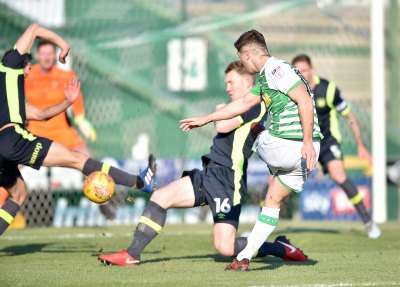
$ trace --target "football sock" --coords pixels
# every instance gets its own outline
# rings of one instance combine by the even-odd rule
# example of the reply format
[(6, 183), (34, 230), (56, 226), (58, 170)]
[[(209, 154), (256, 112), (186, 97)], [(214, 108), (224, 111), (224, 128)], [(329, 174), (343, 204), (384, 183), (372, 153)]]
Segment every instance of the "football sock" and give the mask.
[(358, 192), (357, 188), (352, 181), (348, 178), (346, 178), (346, 180), (341, 184), (340, 185), (347, 195), (351, 202), (357, 210), (364, 224), (371, 222), (371, 217), (364, 204), (362, 195)]
[(282, 258), (286, 253), (285, 248), (283, 245), (278, 242), (264, 242), (261, 246), (258, 251), (254, 256), (255, 257), (264, 257), (270, 255), (271, 255)]
[[(282, 257), (286, 254), (285, 249), (283, 245), (277, 242), (264, 242), (258, 250), (254, 256), (255, 257), (264, 257), (270, 255), (272, 255), (278, 257)], [(233, 257), (235, 257), (246, 247), (247, 243), (247, 238), (243, 237), (240, 237), (235, 240)]]
[(13, 221), (20, 207), (20, 206), (11, 199), (9, 198), (4, 204), (0, 210), (0, 235), (4, 232)]
[(162, 230), (165, 223), (167, 214), (167, 210), (163, 208), (155, 202), (150, 200), (142, 215), (139, 219), (139, 222), (134, 233), (134, 238), (130, 245), (127, 249), (128, 254), (132, 256), (136, 259), (140, 259), (141, 254), (144, 249)]
[(275, 228), (278, 222), (279, 218), (279, 213), (280, 209), (276, 208), (271, 208), (263, 207), (262, 211), (261, 211), (251, 233), (248, 238), (248, 243), (244, 250), (238, 254), (237, 258), (240, 262), (244, 258), (251, 260), (256, 251), (260, 248)]
[(245, 237), (237, 237), (234, 243), (234, 252), (233, 257), (235, 257), (246, 247), (247, 243), (247, 238)]
[(130, 174), (117, 168), (113, 167), (106, 163), (103, 163), (99, 161), (90, 158), (85, 162), (82, 172), (87, 176), (96, 171), (100, 171), (104, 172), (110, 176), (114, 181), (117, 184), (123, 185), (129, 187), (133, 187), (136, 185), (137, 188), (143, 188), (144, 184), (143, 180), (139, 177), (135, 175)]

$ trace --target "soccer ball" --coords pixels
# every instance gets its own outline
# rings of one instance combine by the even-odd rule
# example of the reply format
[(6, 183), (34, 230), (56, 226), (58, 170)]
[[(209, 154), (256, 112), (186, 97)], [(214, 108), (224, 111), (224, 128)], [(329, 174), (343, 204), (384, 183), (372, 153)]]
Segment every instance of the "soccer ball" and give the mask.
[(91, 201), (97, 203), (103, 203), (111, 199), (114, 194), (115, 190), (115, 184), (112, 178), (107, 174), (100, 171), (91, 173), (89, 176), (87, 176), (84, 182), (83, 192), (86, 197)]

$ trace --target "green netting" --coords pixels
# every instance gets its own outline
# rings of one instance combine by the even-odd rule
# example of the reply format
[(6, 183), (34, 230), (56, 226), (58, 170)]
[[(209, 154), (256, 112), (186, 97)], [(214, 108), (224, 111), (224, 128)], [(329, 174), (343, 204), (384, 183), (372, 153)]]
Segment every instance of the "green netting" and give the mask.
[[(137, 141), (140, 134), (145, 133), (150, 137), (150, 149), (162, 157), (185, 156), (197, 156), (208, 151), (214, 131), (211, 125), (187, 135), (180, 132), (177, 121), (183, 117), (201, 115), (213, 110), (215, 105), (228, 100), (224, 92), (223, 71), (229, 62), (237, 59), (232, 43), (244, 31), (254, 27), (264, 33), (272, 54), (289, 61), (296, 53), (305, 52), (312, 56), (317, 71), (321, 76), (335, 80), (346, 98), (351, 101), (361, 123), (367, 145), (370, 145), (370, 110), (369, 5), (336, 1), (320, 10), (314, 1), (204, 1), (196, 0), (178, 1), (158, 0), (147, 1), (65, 0), (66, 25), (56, 30), (72, 42), (73, 68), (80, 77), (86, 102), (88, 118), (92, 121), (98, 132), (98, 142), (89, 146), (95, 156), (130, 157), (132, 147)], [(168, 90), (167, 44), (172, 39), (184, 39), (188, 37), (200, 37), (207, 42), (207, 86), (203, 92), (173, 92)], [(4, 50), (10, 47), (31, 20), (19, 15), (5, 4), (0, 4), (0, 49)], [(355, 154), (356, 148), (346, 123), (341, 121), (345, 153)]]

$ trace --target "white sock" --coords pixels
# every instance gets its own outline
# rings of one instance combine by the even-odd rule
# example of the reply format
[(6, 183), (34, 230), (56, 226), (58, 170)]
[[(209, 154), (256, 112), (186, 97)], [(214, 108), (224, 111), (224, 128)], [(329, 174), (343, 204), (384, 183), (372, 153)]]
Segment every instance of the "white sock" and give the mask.
[(248, 238), (247, 246), (238, 254), (237, 258), (239, 261), (245, 258), (251, 260), (255, 253), (267, 239), (272, 232), (275, 228), (278, 222), (280, 209), (276, 208), (271, 208), (263, 207), (262, 211), (261, 211), (251, 233)]

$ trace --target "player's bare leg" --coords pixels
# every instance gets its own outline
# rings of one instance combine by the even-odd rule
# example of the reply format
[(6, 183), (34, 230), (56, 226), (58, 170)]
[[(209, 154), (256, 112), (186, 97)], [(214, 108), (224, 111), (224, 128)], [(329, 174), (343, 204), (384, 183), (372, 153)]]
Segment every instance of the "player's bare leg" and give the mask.
[(190, 178), (186, 176), (169, 184), (153, 193), (148, 204), (139, 220), (138, 224), (135, 230), (133, 240), (127, 249), (115, 254), (105, 254), (99, 255), (98, 259), (104, 263), (125, 266), (134, 266), (140, 264), (140, 257), (143, 250), (162, 230), (166, 221), (167, 209), (172, 208), (189, 208), (194, 206), (195, 202), (195, 196), (192, 184)]
[(367, 231), (370, 238), (378, 238), (381, 234), (379, 227), (373, 222), (371, 216), (364, 205), (362, 196), (358, 191), (356, 185), (348, 177), (345, 170), (344, 163), (342, 160), (333, 160), (328, 163), (327, 167), (329, 174), (334, 182), (340, 186), (345, 192), (351, 202), (354, 206), (358, 212), (365, 226)]
[(90, 157), (79, 152), (70, 150), (64, 146), (56, 142), (53, 142), (50, 147), (46, 157), (43, 163), (44, 166), (52, 167), (56, 166), (73, 168), (82, 171), (84, 175), (88, 175), (96, 171), (102, 171), (110, 175), (116, 183), (129, 187), (136, 187), (140, 189), (148, 191), (147, 189), (152, 186), (153, 177), (155, 172), (155, 164), (151, 163), (149, 167), (145, 170), (147, 178), (150, 178), (149, 182), (144, 180), (139, 176), (130, 174), (104, 163), (97, 161)]
[(5, 231), (12, 222), (17, 213), (19, 209), (25, 201), (28, 195), (26, 186), (24, 181), (22, 177), (18, 177), (14, 185), (10, 187), (5, 187), (5, 188), (9, 194), (8, 198), (0, 210), (0, 235)]

